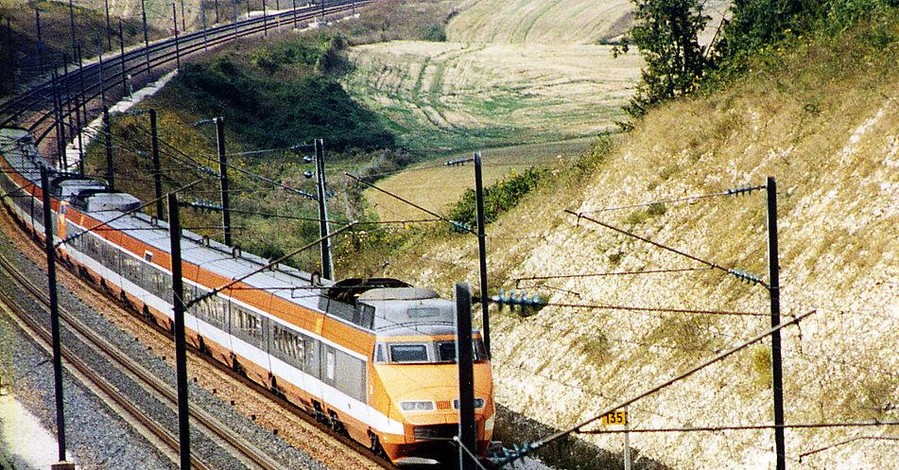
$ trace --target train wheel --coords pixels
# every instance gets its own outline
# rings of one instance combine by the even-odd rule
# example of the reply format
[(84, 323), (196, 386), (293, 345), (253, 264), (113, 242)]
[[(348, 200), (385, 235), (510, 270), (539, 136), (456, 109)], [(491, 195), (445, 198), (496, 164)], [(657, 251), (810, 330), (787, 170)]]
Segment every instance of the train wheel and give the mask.
[(348, 434), (344, 425), (339, 418), (335, 412), (329, 410), (329, 423), (331, 430), (338, 434), (344, 435)]
[(199, 345), (198, 349), (200, 350), (201, 354), (203, 354), (207, 356), (211, 356), (211, 350), (206, 344), (203, 337), (199, 335), (198, 340)]
[(368, 435), (371, 443), (369, 449), (372, 453), (378, 456), (385, 456), (385, 453), (380, 443), (379, 437), (371, 431), (368, 431)]

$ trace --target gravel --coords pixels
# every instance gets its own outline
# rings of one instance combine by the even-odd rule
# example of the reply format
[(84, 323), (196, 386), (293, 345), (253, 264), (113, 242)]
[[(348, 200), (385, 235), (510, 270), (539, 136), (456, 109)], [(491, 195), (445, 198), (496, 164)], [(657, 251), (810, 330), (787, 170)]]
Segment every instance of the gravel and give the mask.
[[(176, 468), (176, 464), (164, 457), (96, 398), (66, 374), (65, 386), (67, 435), (68, 446), (82, 467), (123, 468)], [(316, 461), (236, 412), (233, 408), (205, 390), (191, 383), (189, 389), (191, 406), (202, 408), (289, 468), (328, 468)], [(17, 341), (29, 346), (15, 348), (16, 377), (24, 377), (17, 381), (16, 392), (23, 404), (49, 426), (55, 421), (52, 367), (48, 361), (30, 373), (34, 365), (50, 359), (15, 329), (5, 316), (2, 324), (5, 331), (16, 330)], [(175, 384), (175, 371), (165, 361), (151, 353), (147, 348), (90, 308), (73, 293), (60, 286), (58, 290), (60, 304), (93, 330), (127, 354), (135, 362), (169, 384)], [(177, 414), (144, 391), (116, 367), (89, 350), (78, 351), (80, 357), (87, 358), (113, 383), (133, 397), (133, 402), (167, 427), (173, 434), (177, 434)], [(244, 468), (243, 464), (221, 449), (216, 440), (208, 437), (192, 426), (191, 437), (192, 453), (214, 468)], [(31, 279), (46, 282), (46, 273), (14, 247), (0, 234), (0, 251), (9, 258), (19, 260), (19, 269)], [(62, 342), (73, 347), (78, 343), (63, 327)], [(0, 278), (0, 289), (14, 289), (9, 280)], [(40, 313), (40, 318), (47, 318), (46, 314)]]

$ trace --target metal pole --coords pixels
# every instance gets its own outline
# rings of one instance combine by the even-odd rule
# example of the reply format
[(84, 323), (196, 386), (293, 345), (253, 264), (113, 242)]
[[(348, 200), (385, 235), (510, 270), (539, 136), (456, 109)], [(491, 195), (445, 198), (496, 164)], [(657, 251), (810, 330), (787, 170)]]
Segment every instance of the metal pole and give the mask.
[(43, 73), (43, 62), (45, 45), (43, 41), (41, 24), (40, 11), (38, 8), (35, 8), (36, 20), (36, 34), (37, 38), (38, 58), (38, 66), (39, 74)]
[(215, 6), (215, 22), (217, 25), (220, 21), (219, 12), (219, 0), (215, 0), (214, 4)]
[(64, 407), (59, 316), (56, 276), (56, 264), (51, 211), (50, 189), (48, 171), (45, 167), (41, 167), (41, 180), (43, 211), (43, 221), (45, 232), (45, 247), (48, 269), (48, 288), (50, 301), (52, 342), (56, 413), (56, 422), (58, 433), (58, 461), (65, 461), (66, 453)]
[[(771, 314), (771, 327), (777, 327), (780, 323), (779, 261), (778, 255), (777, 216), (777, 192), (775, 178), (769, 176), (766, 181), (768, 238), (770, 306)], [(786, 470), (784, 424), (783, 385), (780, 329), (772, 332), (772, 376), (774, 400), (776, 463), (777, 470)]]
[(223, 210), (224, 243), (228, 246), (232, 246), (232, 238), (230, 214), (229, 191), (229, 184), (227, 172), (227, 158), (225, 150), (224, 129), (223, 117), (218, 117), (213, 119), (216, 125), (217, 148), (218, 152), (220, 170), (221, 192), (221, 199)]
[(628, 411), (628, 407), (624, 407), (625, 415), (625, 422), (624, 426), (625, 430), (624, 437), (624, 470), (631, 470), (631, 460), (629, 440), (629, 421), (630, 417)]
[(103, 106), (103, 124), (105, 140), (105, 145), (107, 165), (107, 182), (110, 191), (115, 191), (115, 176), (114, 172), (112, 148), (111, 126), (108, 106)]
[(111, 41), (111, 23), (109, 7), (109, 0), (104, 0), (105, 6), (106, 27), (106, 31), (108, 47), (111, 51), (112, 46)]
[(157, 115), (155, 108), (148, 111), (150, 117), (151, 139), (151, 147), (156, 204), (156, 213), (157, 219), (163, 219), (162, 187), (161, 180), (161, 170), (158, 140)]
[(182, 32), (187, 30), (186, 29), (186, 25), (185, 21), (186, 21), (185, 9), (185, 5), (184, 0), (180, 0), (181, 10), (181, 17), (182, 29), (181, 27)]
[[(68, 57), (65, 52), (63, 55), (63, 72), (65, 91), (65, 100), (64, 102), (61, 94), (60, 99), (61, 109), (64, 115), (63, 118), (68, 117), (71, 124), (71, 113), (70, 109), (71, 103), (71, 98), (70, 81), (68, 67)], [(72, 138), (72, 133), (73, 127), (70, 125), (68, 129), (68, 136)], [(64, 138), (66, 134), (66, 130), (64, 126), (63, 131)]]
[(147, 20), (147, 16), (145, 4), (145, 0), (141, 0), (142, 15), (143, 23), (143, 33), (145, 45), (144, 49), (147, 69), (147, 73), (149, 76), (151, 69), (149, 52), (148, 29)]
[(174, 331), (176, 347), (176, 372), (177, 378), (180, 457), (181, 469), (191, 469), (188, 393), (187, 384), (185, 327), (184, 316), (185, 310), (181, 260), (181, 228), (176, 194), (170, 193), (168, 197), (170, 242), (171, 246), (173, 301)]
[(295, 30), (298, 26), (297, 17), (296, 4), (296, 0), (292, 0), (292, 4), (293, 10), (292, 14), (293, 18), (294, 28)]
[(459, 466), (460, 470), (476, 469), (476, 464), (468, 454), (465, 449), (476, 455), (476, 431), (474, 413), (473, 357), (472, 334), (471, 295), (470, 290), (467, 284), (457, 283), (455, 289), (457, 338), (456, 345), (456, 354), (458, 366), (459, 388)]
[(73, 5), (73, 1), (69, 0), (70, 23), (71, 31), (71, 36), (73, 56), (76, 52), (75, 47), (76, 46), (75, 23)]
[(176, 4), (172, 2), (173, 19), (174, 31), (176, 54), (176, 68), (180, 71), (180, 54), (178, 30), (177, 19), (177, 15)]
[(484, 344), (489, 358), (491, 354), (490, 341), (489, 313), (487, 273), (486, 250), (486, 242), (484, 208), (484, 199), (482, 173), (481, 156), (480, 152), (475, 152), (474, 157), (477, 216), (478, 231), (479, 267), (482, 319)]
[(65, 147), (64, 143), (65, 139), (63, 125), (61, 107), (61, 100), (59, 92), (58, 75), (54, 69), (53, 74), (53, 89), (54, 107), (57, 147), (57, 167), (62, 168), (64, 172), (66, 164)]
[(79, 173), (84, 174), (84, 163), (83, 144), (81, 128), (81, 109), (79, 97), (77, 95), (74, 97), (75, 113), (76, 125), (74, 129), (76, 133), (76, 139), (78, 147), (78, 157), (79, 155), (78, 165)]
[(123, 26), (122, 21), (123, 20), (119, 19), (119, 35), (120, 39), (119, 43), (120, 47), (120, 57), (122, 73), (121, 72), (122, 90), (122, 96), (128, 94), (128, 86), (126, 82), (127, 78), (125, 59), (124, 43), (123, 34)]
[(322, 139), (315, 139), (315, 151), (316, 155), (315, 160), (317, 180), (317, 189), (319, 208), (321, 246), (322, 277), (326, 279), (333, 279), (333, 265), (331, 253), (327, 207), (326, 201), (327, 195), (325, 180), (325, 171), (323, 141)]
[(105, 106), (106, 104), (105, 86), (104, 71), (103, 55), (101, 51), (99, 54), (99, 59), (98, 70), (100, 87), (101, 97), (101, 104)]
[(263, 21), (264, 29), (263, 27), (264, 36), (267, 36), (267, 5), (266, 0), (262, 0), (263, 12)]
[(201, 1), (201, 17), (203, 32), (203, 36), (204, 50), (208, 51), (208, 42), (207, 23), (207, 19), (206, 12), (204, 6)]

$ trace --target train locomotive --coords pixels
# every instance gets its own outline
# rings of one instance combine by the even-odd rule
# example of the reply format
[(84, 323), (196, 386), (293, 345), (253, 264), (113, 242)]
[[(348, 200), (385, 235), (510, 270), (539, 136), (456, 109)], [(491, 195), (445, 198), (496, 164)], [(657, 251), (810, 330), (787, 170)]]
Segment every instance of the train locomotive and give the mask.
[[(219, 288), (258, 270), (269, 261), (184, 230), (181, 243), (185, 304), (202, 297), (184, 314), (188, 342), (203, 353), (231, 367), (303, 409), (396, 464), (442, 464), (456, 459), (451, 441), (458, 432), (459, 395), (455, 357), (455, 304), (426, 288), (414, 287), (395, 279), (348, 279), (337, 283), (281, 264), (251, 275), (224, 289)], [(40, 180), (41, 167), (49, 169), (53, 231), (60, 260), (132, 308), (135, 313), (169, 329), (173, 324), (170, 242), (167, 223), (139, 212), (141, 201), (129, 194), (108, 190), (104, 181), (54, 171), (38, 153), (29, 132), (22, 129), (0, 128), (0, 187), (5, 205), (22, 226), (39, 238), (44, 232)], [(474, 371), (477, 454), (483, 457), (492, 438), (495, 416), (491, 366), (479, 333), (474, 331)]]

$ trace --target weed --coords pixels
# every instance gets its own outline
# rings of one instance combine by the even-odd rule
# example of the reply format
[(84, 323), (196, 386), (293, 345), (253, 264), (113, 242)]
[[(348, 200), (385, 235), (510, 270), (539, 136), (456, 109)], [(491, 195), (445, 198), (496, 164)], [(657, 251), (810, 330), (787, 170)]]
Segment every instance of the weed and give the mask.
[(589, 361), (598, 366), (605, 364), (608, 360), (611, 347), (610, 341), (604, 333), (600, 331), (592, 335), (582, 337), (577, 339), (577, 344), (582, 353)]
[(759, 385), (767, 388), (771, 386), (772, 375), (772, 358), (770, 348), (763, 346), (756, 346), (752, 348), (751, 357), (751, 370), (756, 381)]
[(633, 226), (643, 224), (649, 217), (647, 211), (643, 210), (637, 210), (630, 213), (625, 220), (625, 224)]
[(609, 263), (612, 267), (616, 267), (620, 264), (623, 259), (625, 255), (623, 251), (615, 251), (617, 252), (610, 253), (607, 257)]

